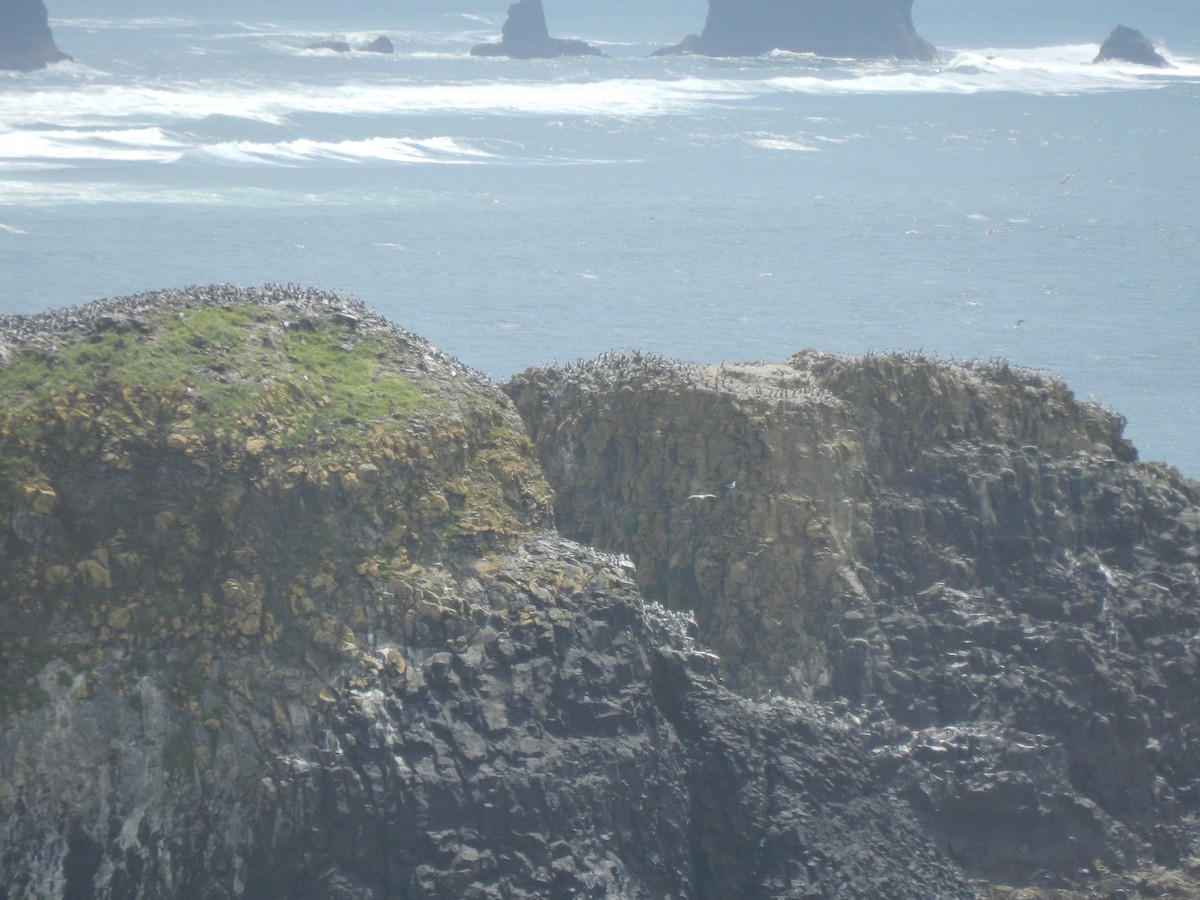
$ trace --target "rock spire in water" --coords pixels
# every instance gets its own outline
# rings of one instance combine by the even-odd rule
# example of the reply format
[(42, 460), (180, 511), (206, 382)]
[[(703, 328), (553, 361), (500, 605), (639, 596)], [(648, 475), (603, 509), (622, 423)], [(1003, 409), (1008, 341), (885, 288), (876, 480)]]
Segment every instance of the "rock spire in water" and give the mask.
[(497, 43), (486, 43), (475, 46), (470, 53), (476, 56), (504, 56), (521, 59), (550, 58), (564, 56), (603, 55), (599, 50), (580, 40), (554, 38), (550, 36), (541, 0), (519, 0), (510, 6), (507, 19), (502, 29), (502, 40)]
[(42, 68), (49, 64), (71, 58), (57, 49), (48, 22), (48, 12), (42, 0), (3, 0), (0, 4), (0, 69), (31, 71)]

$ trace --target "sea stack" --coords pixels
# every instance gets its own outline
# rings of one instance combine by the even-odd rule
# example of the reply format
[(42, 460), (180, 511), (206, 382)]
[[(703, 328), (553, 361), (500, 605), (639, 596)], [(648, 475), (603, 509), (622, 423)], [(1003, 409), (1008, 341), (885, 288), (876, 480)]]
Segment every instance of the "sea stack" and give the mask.
[(831, 57), (910, 59), (924, 61), (935, 59), (936, 49), (916, 33), (911, 16), (913, 0), (711, 0), (705, 27), (700, 35), (691, 35), (675, 46), (658, 51), (656, 55), (695, 54), (714, 56), (757, 56), (775, 49)]
[(565, 56), (598, 56), (603, 55), (598, 49), (580, 40), (552, 38), (549, 33), (541, 0), (520, 0), (509, 7), (507, 19), (502, 29), (502, 38), (500, 42), (486, 43), (475, 46), (470, 53), (475, 56), (504, 56), (519, 59), (551, 58)]
[(71, 59), (56, 47), (48, 22), (48, 12), (42, 0), (5, 0), (0, 5), (0, 70), (31, 71), (43, 68), (48, 64)]
[(1159, 68), (1171, 68), (1170, 63), (1155, 50), (1153, 43), (1139, 31), (1119, 24), (1104, 42), (1092, 63), (1097, 63), (1109, 60), (1119, 60)]

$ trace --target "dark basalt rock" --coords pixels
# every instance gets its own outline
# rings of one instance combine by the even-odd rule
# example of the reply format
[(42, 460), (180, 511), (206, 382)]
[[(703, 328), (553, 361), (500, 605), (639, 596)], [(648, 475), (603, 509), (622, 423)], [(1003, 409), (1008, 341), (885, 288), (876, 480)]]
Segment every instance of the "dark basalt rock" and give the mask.
[(656, 55), (689, 53), (712, 56), (754, 56), (778, 50), (834, 57), (930, 60), (936, 57), (935, 48), (916, 33), (911, 16), (913, 0), (712, 0), (703, 33), (688, 37), (678, 45), (658, 51)]
[(0, 5), (0, 69), (20, 71), (31, 71), (42, 68), (49, 64), (71, 59), (56, 47), (48, 22), (48, 12), (42, 0), (5, 0)]
[(486, 43), (472, 47), (471, 54), (477, 56), (504, 56), (519, 59), (551, 58), (565, 56), (596, 56), (603, 55), (599, 50), (582, 41), (568, 39), (552, 38), (549, 33), (541, 0), (519, 0), (509, 7), (508, 17), (502, 29), (502, 40), (497, 43)]
[(630, 560), (599, 553), (548, 531), (550, 496), (516, 412), (497, 386), (350, 299), (290, 286), (212, 286), (122, 298), (31, 317), (0, 316), (0, 343), (10, 355), (0, 379), (0, 793), (0, 892), (4, 897), (353, 898), (499, 898), (971, 897), (971, 886), (923, 831), (908, 803), (880, 779), (858, 728), (821, 708), (788, 700), (753, 702), (722, 687), (717, 658), (694, 644), (694, 622), (642, 600)]
[(0, 322), (0, 775), (0, 884), (11, 897), (511, 898), (888, 898), (1200, 896), (1195, 824), (1200, 818), (1200, 486), (1161, 466), (1138, 464), (1120, 419), (1039, 373), (908, 356), (837, 357), (806, 351), (781, 364), (697, 366), (633, 354), (521, 374), (504, 390), (350, 299), (284, 284), (249, 290), (225, 285), (140, 295)]
[(516, 377), (506, 388), (523, 414), (555, 494), (555, 521), (566, 536), (633, 557), (646, 596), (695, 612), (699, 639), (718, 653), (731, 683), (746, 694), (784, 693), (859, 711), (881, 781), (902, 792), (944, 851), (971, 875), (999, 884), (1064, 884), (1096, 862), (1111, 871), (1179, 865), (1197, 853), (1192, 823), (1200, 816), (1200, 705), (1194, 682), (1200, 655), (1200, 485), (1164, 467), (1137, 463), (1117, 415), (1075, 400), (1061, 383), (997, 365), (957, 365), (914, 356), (843, 358), (808, 352), (780, 365), (691, 366), (644, 356), (613, 356), (566, 369), (534, 370)]
[(1119, 24), (1104, 42), (1093, 62), (1097, 63), (1108, 60), (1120, 60), (1158, 68), (1168, 68), (1172, 65), (1155, 50), (1154, 44), (1139, 31)]

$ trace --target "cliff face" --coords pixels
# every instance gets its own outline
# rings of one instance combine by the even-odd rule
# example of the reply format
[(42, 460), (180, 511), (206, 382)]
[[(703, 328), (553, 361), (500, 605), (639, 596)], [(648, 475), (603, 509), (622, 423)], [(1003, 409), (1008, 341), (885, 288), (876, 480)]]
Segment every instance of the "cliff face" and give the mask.
[(1200, 811), (1200, 703), (1194, 690), (1200, 627), (1200, 487), (1163, 468), (1138, 464), (1115, 415), (1075, 401), (1059, 382), (999, 365), (959, 365), (912, 357), (841, 358), (806, 352), (781, 365), (698, 367), (638, 356), (524, 373), (504, 390), (348, 299), (293, 287), (207, 287), (114, 300), (43, 316), (0, 320), (0, 883), (17, 897), (396, 897), (1034, 897), (976, 884), (1085, 887), (1095, 896), (1199, 895), (1194, 826)]
[(779, 692), (861, 711), (882, 779), (908, 797), (944, 850), (972, 874), (1005, 884), (1070, 875), (1097, 862), (1115, 869), (1149, 863), (1175, 865), (1193, 853), (1189, 824), (1200, 810), (1200, 709), (1194, 689), (1200, 621), (1200, 487), (1163, 468), (1135, 463), (1117, 416), (1074, 400), (1061, 383), (999, 365), (957, 365), (913, 357), (840, 358), (805, 352), (782, 365), (694, 367), (646, 357), (613, 357), (566, 370), (530, 370), (506, 386), (523, 414), (555, 493), (557, 526), (570, 537), (633, 556), (645, 595), (695, 612), (700, 640), (718, 652), (731, 683), (747, 694)]
[(133, 297), (31, 318), (0, 318), (0, 522), (0, 880), (15, 897), (686, 897), (816, 895), (970, 896), (971, 888), (920, 827), (908, 804), (875, 777), (861, 736), (826, 711), (789, 701), (753, 703), (721, 687), (715, 657), (694, 647), (690, 622), (641, 600), (628, 561), (584, 548), (546, 530), (550, 495), (516, 411), (488, 381), (349, 300), (304, 289), (211, 287)]
[(48, 23), (48, 12), (42, 0), (6, 0), (0, 7), (0, 68), (19, 71), (30, 71), (42, 68), (49, 64), (71, 58), (56, 48)]
[(756, 56), (776, 49), (832, 57), (932, 60), (936, 55), (935, 49), (915, 32), (911, 14), (913, 0), (849, 0), (842, 2), (827, 0), (710, 0), (708, 16), (702, 33), (659, 53), (693, 53), (712, 56)]

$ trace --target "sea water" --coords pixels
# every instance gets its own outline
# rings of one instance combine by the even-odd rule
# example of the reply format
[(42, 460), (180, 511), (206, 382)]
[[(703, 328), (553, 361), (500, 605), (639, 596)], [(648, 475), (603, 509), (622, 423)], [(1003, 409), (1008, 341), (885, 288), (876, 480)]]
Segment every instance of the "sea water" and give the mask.
[[(530, 61), (470, 57), (471, 45), (498, 37), (508, 0), (332, 2), (182, 2), (178, 0), (50, 0), (54, 37), (76, 60), (26, 75), (0, 73), (0, 313), (28, 313), (121, 294), (205, 282), (308, 284), (356, 295), (394, 321), (499, 380), (525, 368), (626, 347), (699, 361), (779, 359), (806, 347), (842, 352), (917, 350), (948, 358), (1000, 358), (1061, 376), (1078, 394), (1124, 413), (1140, 453), (1200, 477), (1200, 261), (1200, 19), (1184, 0), (1121, 4), (1011, 2), (991, 12), (983, 5), (917, 0), (918, 30), (941, 51), (934, 63), (865, 62), (778, 53), (752, 59), (648, 58), (649, 53), (703, 27), (706, 2), (544, 0), (552, 34), (594, 42), (608, 57)], [(1119, 21), (1163, 43), (1173, 69), (1091, 63), (1100, 42)], [(381, 33), (395, 42), (395, 55), (305, 50), (309, 43), (336, 37), (360, 46)]]

